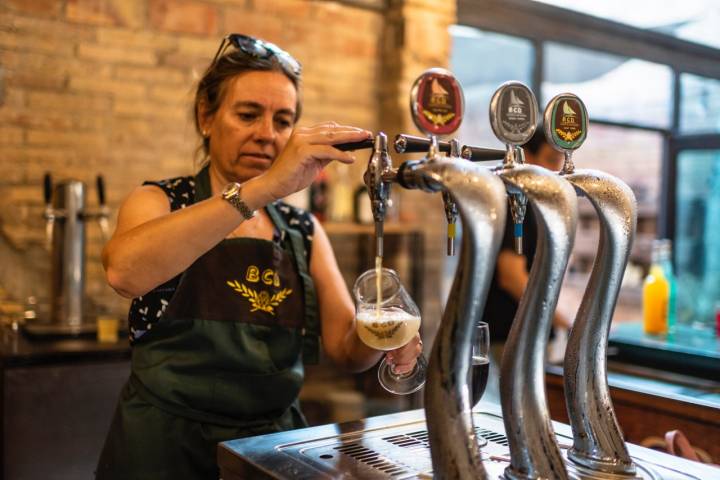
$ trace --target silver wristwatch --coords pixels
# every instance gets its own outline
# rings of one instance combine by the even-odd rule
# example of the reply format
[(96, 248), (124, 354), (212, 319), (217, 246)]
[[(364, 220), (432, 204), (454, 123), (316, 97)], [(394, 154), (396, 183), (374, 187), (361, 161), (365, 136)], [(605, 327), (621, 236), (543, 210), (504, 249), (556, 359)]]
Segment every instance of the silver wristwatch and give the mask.
[(239, 211), (245, 220), (248, 220), (254, 217), (255, 211), (250, 209), (245, 202), (241, 199), (240, 194), (243, 187), (238, 183), (233, 182), (228, 184), (224, 189), (222, 193), (222, 198), (230, 203), (233, 207)]

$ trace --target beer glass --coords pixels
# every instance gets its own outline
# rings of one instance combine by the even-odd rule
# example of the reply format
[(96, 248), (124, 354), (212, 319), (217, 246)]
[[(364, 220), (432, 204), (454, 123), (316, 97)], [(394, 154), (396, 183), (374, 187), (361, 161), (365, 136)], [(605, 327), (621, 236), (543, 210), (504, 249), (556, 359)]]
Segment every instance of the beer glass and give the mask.
[[(366, 345), (377, 350), (390, 351), (403, 347), (412, 340), (419, 331), (421, 316), (419, 309), (402, 285), (396, 272), (390, 269), (369, 270), (358, 277), (353, 288), (356, 305), (356, 328), (358, 336)], [(413, 370), (407, 373), (397, 373), (384, 357), (378, 369), (378, 378), (381, 385), (389, 392), (402, 395), (416, 392), (425, 384), (427, 361), (420, 355)]]
[(479, 322), (475, 328), (472, 347), (472, 361), (470, 377), (471, 404), (474, 408), (481, 399), (487, 385), (490, 359), (489, 352), (489, 325), (485, 322)]

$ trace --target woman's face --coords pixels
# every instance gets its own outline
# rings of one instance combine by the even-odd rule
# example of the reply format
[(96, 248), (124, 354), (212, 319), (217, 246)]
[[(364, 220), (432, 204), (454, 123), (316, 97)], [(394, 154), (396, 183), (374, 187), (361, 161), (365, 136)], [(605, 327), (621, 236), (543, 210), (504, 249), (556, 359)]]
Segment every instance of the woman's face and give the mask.
[(243, 182), (266, 171), (287, 143), (293, 129), (296, 112), (297, 92), (294, 85), (283, 73), (274, 71), (254, 71), (241, 74), (229, 80), (219, 109), (211, 116), (203, 118), (200, 126), (209, 135), (211, 164), (225, 180)]

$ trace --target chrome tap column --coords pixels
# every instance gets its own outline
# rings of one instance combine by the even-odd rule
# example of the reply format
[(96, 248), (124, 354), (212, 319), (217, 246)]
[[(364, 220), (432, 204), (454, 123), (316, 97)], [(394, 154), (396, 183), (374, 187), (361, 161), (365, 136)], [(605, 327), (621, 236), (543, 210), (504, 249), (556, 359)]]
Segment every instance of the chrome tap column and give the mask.
[(86, 229), (84, 217), (79, 214), (85, 206), (85, 186), (82, 182), (70, 180), (58, 183), (55, 187), (52, 204), (54, 214), (51, 238), (52, 251), (51, 272), (51, 316), (54, 323), (66, 326), (71, 329), (79, 329), (83, 321), (83, 304), (84, 294)]
[(105, 204), (105, 188), (102, 176), (97, 177), (98, 208), (92, 211), (86, 208), (86, 187), (83, 182), (76, 180), (63, 180), (53, 187), (52, 177), (47, 173), (44, 178), (44, 194), (47, 243), (51, 251), (51, 308), (50, 319), (41, 319), (36, 323), (28, 323), (24, 327), (29, 333), (41, 335), (67, 334), (72, 335), (93, 331), (95, 327), (94, 322), (88, 322), (84, 310), (86, 222), (95, 219), (99, 221), (103, 237), (108, 235), (107, 219), (110, 213)]
[(574, 185), (578, 195), (587, 197), (598, 214), (600, 225), (600, 241), (591, 274), (568, 341), (564, 364), (564, 389), (570, 424), (573, 432), (573, 448), (568, 451), (568, 458), (578, 465), (580, 473), (585, 469), (612, 474), (634, 475), (636, 470), (623, 439), (623, 435), (614, 412), (607, 382), (607, 343), (613, 313), (633, 242), (637, 219), (637, 207), (633, 191), (618, 178), (597, 170), (575, 170), (572, 160), (572, 152), (581, 146), (586, 137), (588, 120), (585, 105), (576, 95), (566, 93), (554, 97), (545, 108), (544, 123), (546, 136), (551, 145), (565, 154), (565, 162), (561, 175)]
[(505, 345), (501, 369), (500, 388), (503, 417), (511, 455), (511, 465), (504, 471), (507, 479), (549, 479), (560, 480), (568, 478), (563, 459), (554, 434), (546, 400), (544, 378), (545, 352), (562, 281), (574, 240), (577, 217), (577, 201), (573, 188), (567, 181), (541, 167), (518, 164), (519, 146), (529, 140), (536, 128), (537, 104), (534, 95), (526, 86), (518, 82), (509, 82), (502, 85), (492, 98), (490, 112), (491, 124), (497, 137), (509, 146), (504, 164), (497, 172), (507, 186), (510, 195), (526, 197), (535, 213), (538, 230), (538, 245), (526, 288), (517, 310), (509, 337)]
[(403, 177), (400, 183), (407, 188), (420, 188), (426, 191), (442, 189), (450, 192), (457, 203), (463, 226), (463, 234), (459, 264), (438, 333), (431, 353), (424, 398), (431, 453), (435, 479), (477, 479), (485, 477), (471, 415), (471, 407), (467, 381), (471, 366), (471, 341), (474, 327), (482, 314), (504, 228), (507, 205), (504, 185), (490, 170), (459, 159), (429, 158), (401, 170)]
[[(431, 354), (425, 390), (425, 407), (434, 476), (441, 479), (471, 479), (486, 478), (472, 421), (470, 400), (467, 382), (471, 366), (471, 341), (474, 326), (481, 316), (503, 231), (506, 212), (505, 189), (501, 180), (489, 170), (459, 158), (445, 158), (440, 154), (441, 147), (435, 135), (455, 132), (462, 118), (462, 94), (458, 82), (450, 72), (440, 69), (431, 69), (420, 76), (412, 89), (411, 102), (415, 122), (430, 138), (415, 144), (428, 146), (428, 154), (421, 160), (405, 162), (396, 170), (387, 164), (379, 171), (380, 159), (386, 157), (375, 152), (370, 160), (365, 180), (377, 182), (367, 187), (371, 195), (379, 195), (383, 190), (380, 183), (392, 181), (405, 188), (446, 193), (446, 211), (449, 220), (459, 213), (464, 229), (460, 261), (451, 292)], [(371, 197), (372, 205), (378, 205), (377, 198)], [(449, 201), (458, 209), (447, 208)], [(380, 139), (375, 146), (386, 144)], [(457, 153), (457, 145), (451, 152)]]

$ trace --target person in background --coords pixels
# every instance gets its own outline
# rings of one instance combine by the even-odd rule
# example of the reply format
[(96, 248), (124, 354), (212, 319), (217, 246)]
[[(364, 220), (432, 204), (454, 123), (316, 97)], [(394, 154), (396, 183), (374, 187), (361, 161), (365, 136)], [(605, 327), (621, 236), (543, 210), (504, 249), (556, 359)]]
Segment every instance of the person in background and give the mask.
[[(323, 228), (308, 212), (287, 205), (281, 199), (308, 186), (324, 166), (333, 161), (352, 163), (355, 157), (332, 146), (338, 143), (362, 141), (371, 135), (369, 131), (330, 122), (299, 128), (301, 65), (288, 53), (269, 43), (242, 34), (227, 35), (197, 86), (193, 112), (205, 159), (197, 175), (149, 182), (133, 190), (120, 208), (116, 230), (101, 255), (109, 284), (120, 294), (133, 300), (129, 311), (130, 339), (133, 347), (131, 377), (123, 389), (98, 465), (97, 479), (217, 479), (216, 450), (218, 442), (306, 426), (296, 400), (303, 382), (303, 363), (316, 362), (320, 343), (329, 359), (351, 372), (369, 369), (383, 354), (364, 345), (355, 332), (354, 306)], [(412, 370), (422, 347), (418, 336), (405, 347), (388, 353), (388, 359), (400, 373)]]
[[(523, 225), (523, 255), (517, 254), (514, 248), (513, 223), (509, 211), (501, 249), (498, 255), (495, 272), (490, 286), (482, 320), (489, 324), (491, 348), (491, 372), (485, 398), (499, 400), (498, 386), (499, 368), (504, 343), (508, 337), (519, 303), (528, 281), (529, 274), (535, 255), (537, 243), (537, 231), (536, 222), (532, 207), (528, 205)], [(559, 171), (562, 167), (564, 159), (563, 155), (549, 144), (543, 132), (543, 128), (539, 126), (532, 137), (523, 147), (526, 163), (546, 168), (553, 171)], [(553, 328), (569, 329), (572, 321), (556, 310), (553, 320)]]

